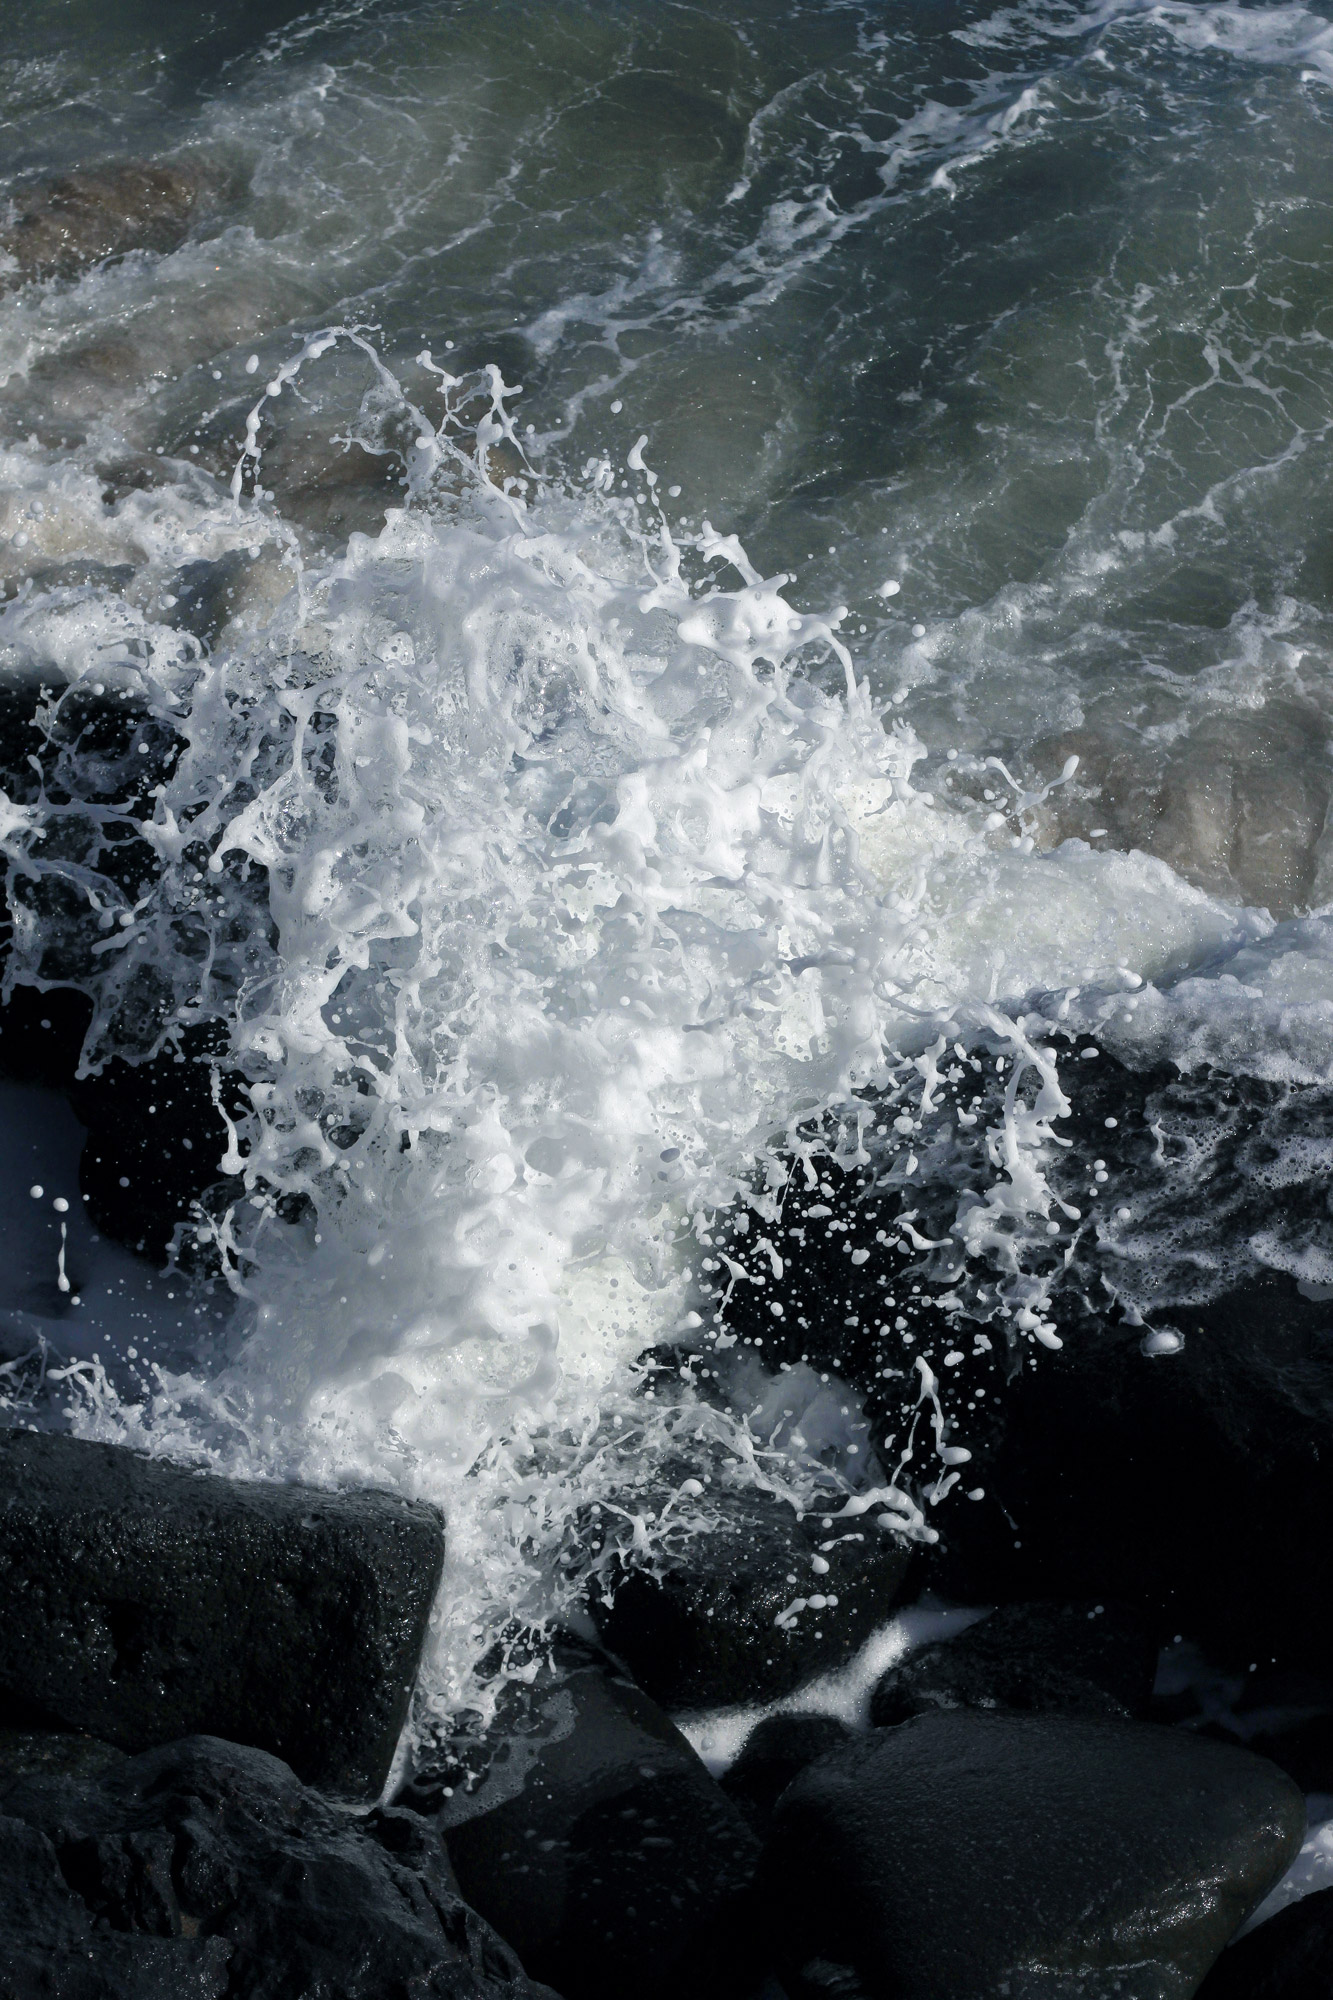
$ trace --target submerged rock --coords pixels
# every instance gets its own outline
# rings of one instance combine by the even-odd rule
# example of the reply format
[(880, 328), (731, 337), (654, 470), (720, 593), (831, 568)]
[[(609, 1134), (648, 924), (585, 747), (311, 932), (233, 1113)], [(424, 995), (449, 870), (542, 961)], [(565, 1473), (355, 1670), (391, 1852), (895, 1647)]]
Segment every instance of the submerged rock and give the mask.
[(884, 1674), (871, 1694), (871, 1722), (882, 1727), (940, 1709), (997, 1708), (1112, 1718), (1145, 1718), (1149, 1711), (1158, 1647), (1141, 1622), (1114, 1605), (1036, 1603), (1002, 1607), (954, 1638), (925, 1646)]
[(873, 2000), (940, 2000), (941, 1995), (1036, 2000), (1074, 1992), (1107, 2000), (1187, 2000), (1228, 1939), (1289, 1866), (1304, 1831), (1304, 1799), (1286, 1776), (1248, 1753), (1150, 1725), (1069, 1718), (955, 1711), (921, 1716), (838, 1749), (810, 1765), (778, 1802), (765, 1867), (765, 1892), (795, 1991), (863, 1991)]
[(137, 250), (166, 254), (185, 242), (205, 181), (199, 166), (181, 162), (121, 161), (79, 170), (33, 184), (17, 196), (18, 216), (0, 232), (0, 258), (12, 260), (10, 274), (20, 280), (72, 276), (87, 265)]
[(911, 1564), (911, 1549), (862, 1517), (841, 1523), (831, 1515), (797, 1516), (789, 1505), (766, 1493), (711, 1492), (707, 1504), (714, 1519), (660, 1574), (628, 1568), (608, 1604), (596, 1600), (591, 1607), (603, 1639), (654, 1698), (673, 1708), (695, 1708), (781, 1696), (817, 1672), (842, 1663), (889, 1613)]
[(196, 1736), (127, 1760), (96, 1778), (0, 1776), (0, 1991), (12, 2000), (237, 2000), (335, 2000), (539, 2000), (515, 1957), (461, 1899), (439, 1839), (419, 1817), (403, 1810), (354, 1816), (301, 1786), (287, 1766), (262, 1751)]
[(850, 1740), (851, 1732), (843, 1722), (827, 1715), (804, 1713), (783, 1713), (763, 1718), (746, 1739), (738, 1756), (721, 1780), (722, 1788), (756, 1824), (764, 1825), (783, 1790), (816, 1758)]
[(637, 1687), (589, 1650), (567, 1644), (529, 1687), (513, 1686), (505, 1692), (495, 1724), (482, 1740), (460, 1743), (456, 1764), (420, 1776), (404, 1797), (435, 1814), (464, 1894), (517, 1951), (531, 1974), (549, 1981), (571, 2000), (673, 2000), (685, 1993), (728, 2000), (742, 1990), (741, 1968), (755, 1948), (746, 1934), (747, 1897), (760, 1850), (748, 1826), (666, 1715)]
[(384, 1782), (400, 1733), (443, 1560), (443, 1527), (435, 1509), (379, 1490), (330, 1493), (303, 1486), (234, 1481), (145, 1458), (119, 1447), (12, 1430), (0, 1435), (0, 1716), (25, 1723), (34, 1713), (135, 1752), (192, 1733), (223, 1735), (282, 1755), (302, 1779), (348, 1795), (373, 1796)]
[(1325, 2000), (1333, 1990), (1333, 1889), (1321, 1890), (1287, 1906), (1226, 1949), (1199, 1990), (1199, 2000)]

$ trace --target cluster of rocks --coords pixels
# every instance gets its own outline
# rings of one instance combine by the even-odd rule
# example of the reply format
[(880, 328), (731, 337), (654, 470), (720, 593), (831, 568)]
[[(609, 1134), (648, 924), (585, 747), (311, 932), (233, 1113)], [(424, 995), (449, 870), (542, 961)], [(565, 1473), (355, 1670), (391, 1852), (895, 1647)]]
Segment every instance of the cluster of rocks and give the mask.
[[(397, 1776), (395, 1758), (444, 1554), (439, 1516), (393, 1496), (231, 1482), (105, 1446), (18, 1430), (0, 1437), (0, 2000), (429, 2000), (519, 2000), (555, 1989), (568, 2000), (761, 2000), (1053, 2000), (1313, 2000), (1333, 1989), (1333, 1890), (1307, 1897), (1230, 1943), (1290, 1863), (1305, 1827), (1302, 1791), (1333, 1791), (1333, 1600), (1321, 1589), (1333, 1503), (1333, 1382), (1327, 1305), (1273, 1274), (1189, 1314), (1169, 1364), (1144, 1360), (1140, 1326), (1109, 1320), (1095, 1270), (1073, 1261), (1060, 1304), (1069, 1339), (1062, 1354), (997, 1353), (971, 1439), (985, 1477), (926, 1552), (858, 1522), (806, 1517), (759, 1493), (715, 1493), (710, 1533), (658, 1574), (627, 1566), (614, 1592), (452, 1737)], [(108, 1001), (121, 1056), (79, 1075), (96, 981), (86, 899), (50, 876), (13, 874), (0, 920), (41, 941), (0, 1022), (0, 1071), (64, 1088), (87, 1130), (79, 1186), (94, 1225), (160, 1264), (209, 1195), (240, 1081), (217, 1073), (220, 1036), (202, 1027), (160, 1042), (171, 1000), (134, 973)], [(16, 804), (44, 797), (62, 813), (62, 855), (106, 884), (108, 907), (137, 903), (158, 866), (137, 824), (187, 745), (130, 683), (88, 689), (45, 670), (0, 686), (0, 779)], [(102, 260), (176, 251), (224, 210), (238, 183), (200, 160), (116, 162), (26, 184), (0, 232), (0, 285), (64, 281)], [(884, 1460), (901, 1397), (863, 1305), (887, 1213), (862, 1202), (850, 1176), (832, 1255), (804, 1233), (826, 1190), (789, 1203), (785, 1317), (742, 1285), (727, 1309), (730, 1339), (839, 1373), (863, 1395)], [(1070, 1161), (1151, 1186), (1163, 1130), (1226, 1106), (1238, 1133), (1260, 1130), (1265, 1085), (1126, 1068), (1101, 1050), (1076, 1096)], [(394, 452), (334, 451), (318, 415), (275, 436), (263, 462), (288, 517), (328, 533), (379, 522), (402, 477)], [(811, 1676), (840, 1666), (911, 1589), (1000, 1607), (956, 1637), (918, 1649), (879, 1677), (862, 1728), (798, 1706)], [(258, 575), (241, 550), (183, 567), (162, 597), (173, 623), (209, 650)], [(777, 1701), (717, 1779), (671, 1713)], [(1182, 1631), (1234, 1670), (1224, 1703), (1153, 1689), (1160, 1645)], [(34, 557), (26, 572), (37, 588), (124, 584), (130, 571)], [(226, 467), (249, 377), (232, 384), (198, 463)], [(233, 884), (235, 950), (264, 935), (264, 884)], [(106, 471), (106, 501), (163, 471), (148, 449)], [(1214, 1173), (1200, 1197), (1250, 1235), (1263, 1224)], [(936, 1309), (927, 1285), (903, 1303), (902, 1325), (928, 1353)], [(105, 345), (74, 357), (96, 387), (140, 358)], [(1276, 1192), (1323, 1226), (1323, 1188)]]
[[(612, 2000), (700, 1995), (718, 2000), (931, 2000), (1076, 1994), (1152, 2000), (1319, 1992), (1333, 1948), (1332, 1897), (1312, 1896), (1223, 1953), (1230, 1939), (1289, 1866), (1305, 1831), (1304, 1798), (1292, 1778), (1248, 1750), (1152, 1720), (1155, 1636), (1123, 1607), (1073, 1603), (1011, 1605), (892, 1664), (873, 1689), (868, 1730), (798, 1707), (810, 1671), (836, 1664), (906, 1588), (910, 1558), (893, 1537), (808, 1518), (761, 1492), (727, 1494), (716, 1529), (684, 1559), (598, 1605), (602, 1631), (567, 1632), (499, 1689), (491, 1720), (473, 1716), (405, 1773), (393, 1761), (444, 1559), (444, 1525), (432, 1508), (385, 1493), (239, 1482), (63, 1436), (14, 1429), (0, 1438), (0, 1985), (7, 1999), (425, 2000)], [(664, 1704), (771, 1703), (719, 1782)]]

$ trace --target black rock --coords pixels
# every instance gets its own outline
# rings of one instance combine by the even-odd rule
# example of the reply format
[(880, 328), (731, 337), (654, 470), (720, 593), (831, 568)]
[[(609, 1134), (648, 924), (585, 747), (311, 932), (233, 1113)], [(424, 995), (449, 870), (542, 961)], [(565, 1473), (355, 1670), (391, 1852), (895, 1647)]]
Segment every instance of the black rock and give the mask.
[(331, 2000), (538, 2000), (515, 1957), (460, 1898), (439, 1838), (417, 1815), (398, 1810), (354, 1816), (301, 1786), (287, 1766), (264, 1752), (196, 1736), (125, 1761), (96, 1779), (61, 1777), (0, 1778), (0, 1993), (18, 2000)]
[(834, 1716), (803, 1713), (785, 1713), (765, 1717), (746, 1738), (739, 1755), (720, 1781), (723, 1789), (756, 1825), (765, 1823), (781, 1793), (810, 1762), (847, 1741), (852, 1732)]
[(125, 1762), (127, 1753), (87, 1734), (53, 1729), (0, 1727), (0, 1788), (21, 1777), (97, 1777)]
[(221, 1734), (281, 1754), (303, 1779), (344, 1794), (374, 1795), (387, 1775), (403, 1721), (443, 1557), (443, 1527), (435, 1510), (381, 1491), (331, 1493), (300, 1486), (229, 1480), (141, 1457), (123, 1448), (19, 1431), (0, 1434), (0, 1718), (27, 1722), (33, 1712), (132, 1751), (194, 1733)]
[(940, 1709), (995, 1708), (1125, 1719), (1146, 1717), (1152, 1693), (1158, 1646), (1139, 1620), (1114, 1605), (1036, 1603), (1002, 1607), (952, 1639), (925, 1646), (885, 1673), (871, 1696), (871, 1722), (880, 1727)]
[[(1220, 1663), (1316, 1667), (1333, 1655), (1333, 1594), (1311, 1587), (1333, 1557), (1333, 1300), (1303, 1298), (1293, 1277), (1261, 1267), (1204, 1305), (1181, 1302), (1216, 1288), (1220, 1261), (1245, 1271), (1247, 1245), (1273, 1238), (1292, 1252), (1327, 1229), (1327, 1177), (1300, 1169), (1310, 1133), (1328, 1125), (1327, 1085), (1296, 1086), (1135, 1055), (1136, 1068), (1086, 1039), (1059, 1051), (1073, 1110), (1046, 1165), (1056, 1190), (1086, 1218), (1052, 1294), (1063, 1350), (1048, 1353), (1002, 1317), (986, 1326), (987, 1343), (940, 1379), (949, 1442), (973, 1453), (963, 1480), (938, 1506), (916, 1488), (942, 1541), (921, 1562), (918, 1580), (959, 1603), (1078, 1598), (1129, 1603), (1169, 1636), (1184, 1632)], [(947, 1092), (911, 1145), (922, 1162), (908, 1183), (870, 1140), (871, 1161), (844, 1169), (824, 1159), (814, 1188), (798, 1172), (784, 1193), (780, 1295), (757, 1235), (733, 1233), (713, 1285), (728, 1337), (760, 1345), (767, 1366), (800, 1361), (837, 1373), (862, 1399), (882, 1464), (895, 1465), (917, 1413), (913, 1359), (973, 1345), (944, 1303), (954, 1288), (912, 1238), (947, 1239), (969, 1171), (982, 1189), (993, 1173), (984, 1145), (1004, 1082), (964, 1065), (963, 1090), (991, 1093), (969, 1140), (960, 1140)], [(1183, 1348), (1144, 1353), (1145, 1329), (1115, 1303), (1130, 1295), (1156, 1330), (1183, 1336)], [(1108, 1176), (1090, 1205), (1088, 1168), (1100, 1159)], [(1113, 1219), (1119, 1202), (1133, 1203), (1129, 1237)], [(925, 1475), (919, 1441), (907, 1478)]]
[(511, 1686), (485, 1739), (456, 1744), (456, 1762), (418, 1780), (404, 1796), (434, 1811), (464, 1895), (514, 1947), (532, 1976), (548, 1980), (571, 2000), (674, 2000), (686, 1992), (732, 2000), (754, 1947), (746, 1935), (748, 1896), (760, 1850), (747, 1825), (668, 1718), (641, 1690), (589, 1650), (567, 1645), (530, 1687)]
[(222, 2000), (228, 1991), (226, 1972), (228, 1949), (223, 1940), (187, 1938), (169, 1942), (154, 1936), (128, 1936), (93, 1924), (90, 1913), (65, 1882), (54, 1846), (44, 1835), (17, 1819), (0, 1816), (0, 1990), (7, 2000), (157, 2000)]
[(1325, 1889), (1289, 1904), (1225, 1950), (1199, 1990), (1199, 2000), (1326, 2000), (1333, 1991), (1333, 1889)]
[(1211, 1306), (1178, 1315), (1184, 1350), (1150, 1359), (1143, 1354), (1141, 1328), (1086, 1325), (1068, 1329), (1065, 1349), (1019, 1371), (994, 1401), (995, 1434), (976, 1454), (987, 1498), (936, 1517), (944, 1539), (925, 1564), (932, 1584), (958, 1601), (1083, 1597), (1128, 1602), (1169, 1635), (1184, 1632), (1220, 1663), (1324, 1667), (1333, 1649), (1333, 1599), (1309, 1583), (1326, 1572), (1333, 1549), (1333, 1351), (1329, 1305), (1303, 1301), (1286, 1280), (1274, 1276)]
[(1257, 1733), (1247, 1740), (1247, 1747), (1272, 1761), (1289, 1774), (1305, 1792), (1333, 1792), (1333, 1715), (1323, 1714), (1285, 1727)]
[(1304, 1832), (1304, 1800), (1288, 1778), (1249, 1753), (1150, 1725), (1043, 1716), (952, 1711), (920, 1716), (825, 1755), (793, 1782), (777, 1805), (763, 1877), (772, 1920), (796, 1991), (805, 1966), (819, 1960), (827, 1970), (807, 1977), (806, 1990), (835, 1991), (827, 1967), (843, 1967), (872, 2000), (939, 2000), (942, 1995), (1036, 2000), (1076, 1993), (1102, 2000), (1186, 2000), (1231, 1935), (1292, 1862)]
[(788, 1505), (760, 1491), (709, 1494), (710, 1523), (659, 1576), (629, 1567), (615, 1587), (611, 1605), (594, 1598), (591, 1609), (603, 1639), (653, 1697), (676, 1710), (783, 1696), (820, 1670), (840, 1664), (890, 1612), (911, 1562), (912, 1550), (864, 1517), (845, 1523), (818, 1514), (800, 1519)]
[[(154, 788), (170, 776), (186, 746), (172, 719), (153, 710), (135, 689), (109, 681), (92, 686), (33, 671), (0, 685), (0, 787), (16, 800), (49, 809), (40, 870), (10, 863), (0, 904), (0, 965), (12, 987), (0, 1008), (0, 1073), (24, 1082), (64, 1087), (89, 1136), (80, 1165), (80, 1185), (93, 1226), (162, 1265), (197, 1203), (219, 1186), (228, 1125), (248, 1104), (240, 1077), (225, 1066), (226, 1031), (216, 1022), (181, 1028), (179, 999), (151, 958), (106, 953), (107, 926), (151, 895), (160, 875), (160, 859), (141, 833), (141, 820), (152, 812)], [(267, 933), (266, 877), (232, 858), (215, 886), (230, 901), (226, 921), (213, 932), (254, 957)], [(239, 572), (223, 562), (213, 580), (221, 593)], [(211, 616), (201, 579), (195, 578), (198, 617)], [(184, 1259), (195, 1269), (201, 1262), (193, 1236)], [(104, 907), (100, 918), (88, 899), (92, 882)], [(12, 943), (18, 925), (23, 949)]]
[[(89, 1131), (80, 1160), (79, 1179), (91, 1222), (101, 1231), (161, 1265), (203, 1197), (220, 1182), (229, 1130), (214, 1095), (215, 1069), (225, 1037), (215, 1028), (185, 1030), (157, 1056), (134, 1064), (115, 1057), (97, 1075), (76, 1081), (69, 1090), (72, 1107)], [(233, 1119), (244, 1110), (243, 1088), (234, 1074), (219, 1068), (216, 1079), (221, 1104)], [(189, 1261), (192, 1245), (187, 1237), (182, 1261)]]

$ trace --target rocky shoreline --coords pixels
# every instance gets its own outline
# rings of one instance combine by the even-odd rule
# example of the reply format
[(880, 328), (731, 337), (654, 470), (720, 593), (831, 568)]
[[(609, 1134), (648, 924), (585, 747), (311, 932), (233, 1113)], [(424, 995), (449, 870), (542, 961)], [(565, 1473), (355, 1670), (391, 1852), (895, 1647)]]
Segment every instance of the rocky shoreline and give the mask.
[[(1309, 1794), (1333, 1793), (1333, 1614), (1326, 1586), (1333, 1450), (1327, 1299), (1272, 1274), (1157, 1329), (1108, 1306), (1096, 1266), (1071, 1252), (1058, 1288), (1066, 1350), (976, 1346), (968, 1446), (945, 1447), (978, 1481), (913, 1545), (882, 1515), (798, 1510), (756, 1487), (714, 1490), (703, 1532), (652, 1568), (618, 1552), (583, 1617), (496, 1675), (494, 1714), (468, 1714), (402, 1761), (403, 1726), (445, 1560), (446, 1521), (396, 1494), (234, 1481), (106, 1444), (18, 1427), (0, 1435), (0, 2000), (989, 2000), (1325, 2000), (1333, 1985), (1333, 1888), (1306, 1895), (1246, 1930), (1302, 1847)], [(216, 1023), (168, 1034), (172, 1002), (143, 964), (116, 988), (89, 920), (88, 881), (127, 926), (160, 867), (142, 824), (186, 743), (132, 685), (88, 688), (54, 671), (0, 687), (0, 778), (8, 803), (59, 818), (58, 865), (11, 869), (4, 915), (29, 954), (0, 1019), (0, 1073), (63, 1090), (86, 1131), (79, 1189), (91, 1223), (138, 1254), (207, 1277), (222, 1134), (243, 1101)], [(890, 1465), (908, 1342), (925, 1361), (952, 1343), (928, 1283), (905, 1286), (894, 1327), (856, 1309), (875, 1244), (910, 1258), (903, 1184), (877, 1208), (858, 1170), (832, 1166), (787, 1204), (781, 1291), (735, 1241), (712, 1332), (642, 1358), (643, 1385), (706, 1398), (790, 1369), (852, 1385), (868, 1446)], [(5, 285), (70, 274), (96, 260), (169, 251), (230, 194), (225, 176), (131, 162), (33, 184), (0, 237)], [(1234, 1088), (1205, 1066), (1187, 1086), (1167, 1067), (1137, 1069), (1069, 1029), (1061, 1055), (1081, 1068), (1071, 1123), (1071, 1202), (1124, 1180), (1161, 1191), (1164, 1129), (1188, 1135), (1191, 1105)], [(398, 460), (355, 452), (335, 475), (309, 440), (264, 460), (288, 510), (331, 531), (380, 520)], [(925, 1600), (988, 1608), (964, 1629), (906, 1652), (877, 1676), (857, 1725), (800, 1703), (814, 1676), (837, 1672), (896, 1612)], [(180, 567), (154, 611), (206, 655), (241, 597), (265, 589), (258, 550)], [(268, 920), (264, 869), (221, 856), (208, 884), (239, 983)], [(680, 1725), (708, 1708), (774, 1705), (715, 1774)], [(75, 588), (115, 573), (80, 557), (29, 567), (22, 587)], [(106, 466), (106, 502), (162, 476), (160, 449)], [(1235, 1146), (1260, 1133), (1278, 1092), (1235, 1087)], [(1230, 1215), (1241, 1184), (1222, 1149), (1192, 1195)], [(73, 356), (92, 388), (122, 364), (112, 349)], [(1323, 1213), (1323, 1189), (1279, 1187), (1275, 1200)], [(661, 1506), (693, 1484), (688, 1468), (661, 1467)], [(319, 1113), (331, 1146), (356, 1139), (332, 1103)], [(121, 1052), (78, 1075), (89, 1032)], [(309, 1220), (291, 1195), (273, 1200), (282, 1222)], [(605, 1532), (588, 1516), (579, 1535), (600, 1554)]]
[[(1206, 1731), (1153, 1722), (1156, 1644), (1132, 1611), (1094, 1604), (1009, 1605), (892, 1665), (873, 1689), (867, 1730), (791, 1708), (759, 1722), (719, 1784), (653, 1694), (691, 1690), (720, 1703), (794, 1685), (789, 1662), (774, 1670), (765, 1556), (809, 1567), (809, 1524), (761, 1494), (731, 1509), (732, 1530), (702, 1542), (691, 1571), (626, 1592), (613, 1628), (641, 1675), (591, 1636), (561, 1635), (503, 1688), (489, 1725), (477, 1719), (391, 1780), (391, 1763), (445, 1549), (440, 1517), (390, 1495), (235, 1482), (60, 1435), (13, 1430), (0, 1440), (0, 1722), (0, 1990), (7, 1998), (269, 2000), (562, 1995), (567, 2000), (699, 1994), (722, 2000), (918, 2000), (1089, 1994), (1152, 2000), (1235, 1994), (1241, 1964), (1251, 1993), (1313, 1996), (1333, 1954), (1333, 1890), (1314, 1894), (1224, 1950), (1293, 1861), (1306, 1828), (1301, 1788), (1274, 1763)], [(852, 1580), (881, 1613), (910, 1568), (901, 1548), (881, 1545), (879, 1572)]]
[[(1333, 1699), (1323, 1573), (1333, 1432), (1325, 1305), (1275, 1277), (1195, 1313), (1168, 1350), (1095, 1305), (1095, 1270), (1073, 1261), (1059, 1291), (1065, 1351), (977, 1347), (962, 1454), (979, 1483), (900, 1536), (893, 1516), (834, 1501), (804, 1515), (768, 1491), (662, 1464), (658, 1512), (689, 1496), (701, 1526), (648, 1565), (591, 1511), (579, 1522), (574, 1565), (598, 1565), (585, 1616), (498, 1685), (494, 1716), (466, 1715), (402, 1769), (394, 1761), (444, 1560), (445, 1523), (395, 1495), (233, 1482), (110, 1445), (17, 1428), (0, 1439), (0, 1997), (225, 1996), (230, 2000), (394, 2000), (410, 1994), (790, 2000), (1092, 2000), (1323, 1994), (1333, 1962), (1333, 1889), (1307, 1895), (1228, 1946), (1301, 1848), (1308, 1793), (1333, 1792)], [(16, 876), (12, 913), (44, 938), (40, 985), (16, 983), (0, 1017), (0, 1069), (63, 1092), (87, 1133), (78, 1175), (89, 1223), (139, 1254), (207, 1279), (218, 1152), (243, 1095), (206, 1029), (188, 1029), (148, 1058), (77, 1075), (93, 1003), (64, 981), (86, 978), (87, 914)], [(907, 1249), (902, 1192), (882, 1196), (862, 1169), (826, 1163), (818, 1183), (787, 1198), (781, 1287), (737, 1238), (710, 1326), (641, 1358), (641, 1394), (732, 1402), (797, 1379), (848, 1386), (867, 1448), (893, 1465), (906, 1335), (927, 1361), (951, 1343), (928, 1283), (906, 1290), (897, 1331), (859, 1311), (876, 1248)], [(168, 768), (177, 748), (143, 708), (115, 696), (56, 700), (27, 685), (6, 690), (0, 741), (11, 796), (94, 798), (87, 834), (133, 874), (142, 786)], [(1173, 1082), (1075, 1040), (1074, 1150), (1142, 1183)], [(922, 1601), (997, 1607), (959, 1634), (921, 1645), (878, 1678), (858, 1727), (801, 1706), (801, 1689), (847, 1662), (899, 1609)], [(713, 1775), (672, 1716), (772, 1703), (727, 1771)], [(240, 929), (263, 881), (234, 884)], [(1231, 1200), (1224, 1160), (1200, 1199)]]

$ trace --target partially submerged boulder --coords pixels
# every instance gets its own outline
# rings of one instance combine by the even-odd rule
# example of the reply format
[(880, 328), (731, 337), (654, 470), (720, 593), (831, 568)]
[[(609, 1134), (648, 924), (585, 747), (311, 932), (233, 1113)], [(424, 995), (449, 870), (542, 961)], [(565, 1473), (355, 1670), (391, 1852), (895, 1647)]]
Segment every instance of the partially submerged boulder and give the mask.
[(595, 1598), (591, 1608), (604, 1641), (655, 1699), (672, 1708), (687, 1709), (781, 1697), (821, 1670), (839, 1665), (890, 1612), (911, 1564), (911, 1547), (876, 1527), (868, 1514), (845, 1520), (818, 1513), (801, 1517), (786, 1503), (763, 1491), (714, 1491), (707, 1496), (707, 1525), (679, 1555), (669, 1555), (661, 1572), (627, 1567), (608, 1604)]
[(138, 250), (166, 254), (184, 244), (206, 179), (197, 163), (129, 160), (102, 164), (35, 182), (16, 195), (17, 217), (0, 232), (0, 255), (11, 260), (12, 274), (21, 280), (72, 276), (90, 264)]
[(785, 1981), (797, 1991), (863, 1991), (872, 2000), (940, 2000), (941, 1995), (1038, 2000), (1073, 1992), (1100, 2000), (1187, 2000), (1231, 1935), (1285, 1871), (1301, 1846), (1304, 1798), (1282, 1772), (1245, 1752), (1153, 1725), (960, 1710), (921, 1716), (826, 1754), (797, 1778), (778, 1801), (765, 1866), (765, 1888)]
[(885, 1672), (872, 1693), (870, 1715), (874, 1725), (886, 1726), (941, 1709), (997, 1708), (1123, 1719), (1148, 1717), (1158, 1650), (1154, 1637), (1139, 1618), (1112, 1603), (1039, 1603), (1002, 1606), (955, 1637), (925, 1646)]
[(410, 1811), (348, 1813), (301, 1785), (282, 1762), (257, 1750), (198, 1736), (125, 1760), (96, 1777), (0, 1775), (0, 1991), (12, 2000), (280, 2000), (381, 2000), (408, 1993), (418, 2000), (540, 2000), (514, 1955), (461, 1900), (439, 1837)]
[(403, 1723), (444, 1554), (443, 1524), (435, 1509), (382, 1491), (327, 1492), (300, 1485), (236, 1481), (145, 1458), (121, 1447), (19, 1431), (0, 1434), (0, 1718), (54, 1720), (134, 1752), (196, 1732), (223, 1736), (282, 1755), (302, 1780), (346, 1795), (374, 1796), (385, 1781)]
[(444, 1836), (463, 1894), (516, 1949), (531, 1975), (551, 1981), (569, 2000), (675, 2000), (684, 1993), (730, 2000), (742, 1990), (742, 1968), (757, 1948), (747, 1931), (748, 1895), (760, 1849), (748, 1826), (669, 1719), (642, 1691), (591, 1650), (567, 1642), (529, 1686), (513, 1685), (502, 1696), (495, 1722), (482, 1738), (456, 1744), (454, 1762), (420, 1775), (404, 1797), (432, 1813)]

